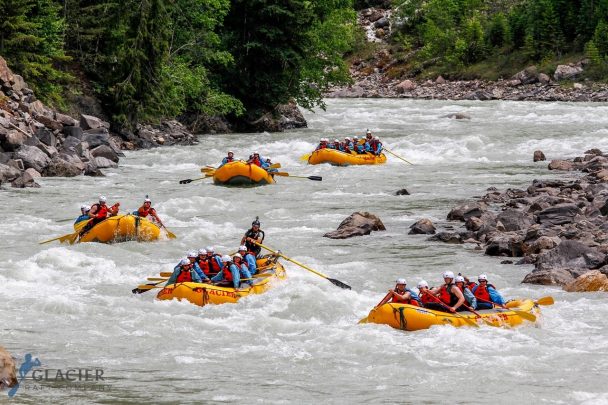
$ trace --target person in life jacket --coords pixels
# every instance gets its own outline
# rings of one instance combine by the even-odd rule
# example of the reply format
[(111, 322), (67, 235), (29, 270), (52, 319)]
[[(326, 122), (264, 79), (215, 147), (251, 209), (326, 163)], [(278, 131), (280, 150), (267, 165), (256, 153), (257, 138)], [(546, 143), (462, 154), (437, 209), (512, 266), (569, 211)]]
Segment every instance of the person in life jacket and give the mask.
[(260, 228), (260, 222), (258, 217), (256, 215), (256, 219), (252, 223), (252, 227), (245, 234), (242, 239), (240, 244), (246, 246), (248, 250), (253, 253), (257, 257), (260, 253), (261, 247), (252, 242), (262, 243), (264, 239), (265, 234)]
[(365, 153), (365, 149), (363, 144), (359, 141), (358, 137), (354, 136), (353, 139), (353, 149), (357, 154), (361, 154)]
[(460, 290), (463, 294), (468, 305), (473, 309), (477, 309), (477, 301), (474, 295), (471, 291), (466, 285), (464, 277), (460, 275), (455, 277), (455, 284)]
[(207, 246), (206, 251), (207, 257), (206, 257), (209, 269), (209, 274), (214, 275), (218, 274), (223, 269), (223, 263), (220, 255), (215, 253), (213, 246)]
[(252, 275), (256, 274), (257, 270), (257, 263), (256, 258), (253, 252), (248, 251), (247, 247), (243, 245), (241, 245), (238, 250), (238, 252), (242, 257), (248, 268), (251, 275)]
[(481, 273), (478, 277), (479, 284), (472, 289), (472, 292), (477, 299), (478, 303), (478, 309), (489, 309), (493, 308), (493, 304), (504, 305), (505, 302), (501, 294), (497, 291), (493, 285), (488, 283), (487, 275)]
[(473, 281), (472, 281), (466, 276), (460, 273), (457, 275), (462, 276), (463, 276), (465, 283), (465, 284), (472, 292), (473, 288), (478, 284)]
[(208, 276), (203, 272), (198, 263), (198, 252), (196, 251), (189, 251), (187, 255), (187, 257), (190, 261), (193, 269), (199, 277), (203, 282), (207, 282), (210, 281)]
[(199, 267), (205, 276), (205, 278), (209, 278), (212, 276), (210, 271), (209, 264), (207, 260), (207, 253), (206, 249), (200, 249), (198, 252), (197, 263)]
[(138, 215), (140, 217), (148, 219), (149, 217), (160, 226), (163, 227), (164, 225), (161, 220), (158, 216), (155, 209), (151, 205), (151, 200), (146, 196), (142, 206), (138, 210), (134, 212), (134, 215)]
[(82, 205), (81, 208), (81, 215), (76, 219), (75, 224), (78, 224), (79, 222), (86, 221), (90, 219), (89, 212), (91, 207), (87, 205)]
[(253, 152), (253, 154), (252, 154), (247, 162), (249, 164), (254, 164), (260, 167), (262, 166), (262, 160), (258, 152)]
[(240, 275), (241, 279), (248, 279), (244, 282), (250, 285), (253, 285), (252, 274), (251, 274), (247, 265), (243, 260), (241, 254), (237, 253), (231, 258), (235, 266), (236, 265), (240, 272)]
[(278, 169), (274, 168), (271, 168), (272, 163), (270, 158), (266, 158), (262, 163), (262, 165), (261, 167), (271, 174), (274, 172), (278, 172)]
[(191, 261), (187, 258), (183, 258), (175, 268), (172, 274), (165, 285), (165, 286), (178, 283), (189, 282), (195, 282), (199, 283), (202, 282), (197, 273), (193, 269)]
[(388, 290), (391, 295), (391, 303), (407, 304), (417, 306), (421, 306), (420, 299), (416, 293), (410, 289), (406, 287), (406, 281), (403, 277), (396, 280), (396, 284), (395, 289)]
[(345, 137), (343, 144), (344, 146), (344, 152), (347, 153), (351, 153), (351, 150), (352, 152), (354, 145), (353, 147), (352, 139), (349, 137)]
[(103, 221), (109, 217), (117, 215), (119, 209), (120, 203), (116, 203), (111, 207), (107, 207), (107, 200), (105, 196), (99, 196), (99, 202), (91, 205), (89, 212), (89, 216), (91, 219), (86, 225), (80, 232), (79, 235), (82, 236), (97, 224)]
[(315, 150), (325, 149), (328, 148), (328, 139), (324, 138), (323, 137), (320, 141), (319, 145), (317, 146)]
[(227, 156), (223, 158), (221, 163), (219, 167), (220, 167), (226, 164), (227, 163), (233, 162), (235, 160), (234, 157), (234, 152), (230, 150), (230, 151), (227, 152)]
[(236, 289), (240, 288), (240, 271), (238, 267), (233, 263), (231, 257), (225, 254), (222, 258), (223, 266), (222, 270), (215, 276), (211, 280), (215, 285), (228, 287), (232, 287)]
[[(449, 311), (453, 313), (457, 311), (462, 311), (467, 309), (463, 305), (466, 300), (463, 294), (460, 290), (454, 283), (454, 273), (450, 271), (443, 272), (444, 283), (441, 287), (431, 290), (443, 304), (447, 306)], [(447, 309), (441, 305), (442, 308), (436, 307), (439, 310), (444, 311)], [(432, 306), (435, 309), (435, 305)]]
[(419, 292), (418, 294), (422, 305), (424, 307), (428, 307), (428, 304), (436, 303), (436, 300), (435, 300), (431, 297), (432, 293), (429, 288), (428, 284), (425, 280), (421, 280), (417, 285)]
[(375, 136), (377, 137), (374, 137), (371, 145), (371, 152), (376, 155), (380, 155), (382, 153), (383, 147), (383, 146), (380, 140), (379, 141), (379, 137)]

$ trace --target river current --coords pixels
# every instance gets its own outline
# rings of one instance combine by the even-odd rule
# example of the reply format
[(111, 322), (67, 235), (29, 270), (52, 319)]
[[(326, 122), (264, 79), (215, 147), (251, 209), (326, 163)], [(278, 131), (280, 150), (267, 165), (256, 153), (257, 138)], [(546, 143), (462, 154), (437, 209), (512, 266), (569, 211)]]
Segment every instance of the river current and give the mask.
[[(533, 179), (578, 176), (547, 171), (547, 162), (532, 163), (532, 152), (540, 148), (549, 159), (577, 156), (593, 146), (608, 151), (608, 105), (571, 103), (467, 102), (366, 99), (362, 100), (328, 100), (327, 112), (305, 113), (310, 128), (271, 134), (238, 134), (201, 136), (199, 145), (127, 152), (118, 169), (104, 171), (107, 177), (43, 178), (39, 189), (0, 190), (0, 341), (20, 362), (28, 352), (48, 369), (103, 368), (104, 386), (28, 380), (10, 402), (5, 392), (0, 392), (0, 403), (476, 403), (608, 403), (608, 299), (601, 293), (568, 294), (555, 287), (520, 284), (532, 267), (500, 264), (500, 259), (487, 257), (470, 245), (451, 245), (426, 241), (428, 237), (407, 235), (409, 225), (424, 216), (441, 225), (451, 207), (489, 188), (526, 187)], [(357, 324), (394, 284), (396, 278), (405, 277), (412, 288), (421, 278), (436, 286), (445, 269), (474, 276), (484, 271), (507, 298), (554, 296), (556, 305), (544, 307), (541, 324), (513, 329), (436, 327), (425, 331), (405, 333), (386, 326)], [(263, 295), (247, 297), (236, 305), (198, 307), (185, 302), (155, 300), (155, 290), (137, 296), (130, 289), (172, 267), (189, 250), (214, 245), (220, 252), (232, 252), (256, 215), (260, 218), (269, 246), (353, 287), (350, 292), (287, 262), (288, 279)], [(93, 203), (99, 194), (107, 195), (109, 204), (120, 201), (122, 210), (135, 210), (148, 193), (163, 221), (179, 238), (151, 243), (41, 245), (37, 242), (72, 232), (72, 222), (83, 203)], [(180, 185), (178, 180), (199, 177), (202, 165), (216, 165), (230, 148), (241, 158), (255, 150), (281, 164), (290, 174), (323, 176), (323, 182), (279, 177), (276, 185), (246, 189), (217, 187), (209, 180)], [(393, 151), (415, 164), (409, 165), (390, 156), (387, 164), (371, 167), (309, 166), (298, 158), (313, 149), (320, 137), (362, 136), (368, 127)], [(346, 240), (332, 240), (321, 237), (354, 211), (368, 211), (381, 217), (388, 230)], [(455, 111), (469, 114), (471, 120), (455, 120), (442, 117)], [(412, 193), (406, 197), (393, 195), (401, 187)]]

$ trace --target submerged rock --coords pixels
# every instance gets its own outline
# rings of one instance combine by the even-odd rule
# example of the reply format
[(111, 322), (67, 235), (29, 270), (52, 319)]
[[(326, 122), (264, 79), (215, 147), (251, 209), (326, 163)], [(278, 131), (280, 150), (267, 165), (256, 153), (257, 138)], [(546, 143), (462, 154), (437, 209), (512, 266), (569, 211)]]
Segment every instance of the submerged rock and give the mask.
[(434, 225), (430, 219), (423, 218), (410, 226), (410, 230), (407, 234), (434, 234), (436, 229)]

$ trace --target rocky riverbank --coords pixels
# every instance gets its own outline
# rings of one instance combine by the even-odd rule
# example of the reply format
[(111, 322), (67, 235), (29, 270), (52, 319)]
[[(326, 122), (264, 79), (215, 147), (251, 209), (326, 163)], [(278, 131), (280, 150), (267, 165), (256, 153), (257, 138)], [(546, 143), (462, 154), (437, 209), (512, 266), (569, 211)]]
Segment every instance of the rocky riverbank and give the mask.
[(124, 149), (137, 149), (165, 145), (197, 143), (196, 137), (177, 121), (169, 121), (156, 126), (140, 126), (133, 132), (111, 133), (110, 124), (92, 115), (81, 114), (77, 119), (50, 109), (37, 99), (22, 77), (12, 72), (8, 67), (4, 59), (0, 56), (0, 184), (9, 183), (14, 187), (38, 187), (36, 179), (43, 176), (71, 177), (81, 175), (99, 176), (103, 175), (100, 169), (116, 167)]
[[(572, 159), (551, 161), (548, 166), (549, 170), (577, 171), (585, 174), (572, 179), (534, 180), (527, 189), (508, 189), (500, 192), (492, 186), (482, 197), (453, 208), (447, 215), (448, 221), (456, 221), (453, 227), (445, 227), (437, 232), (428, 219), (423, 219), (412, 225), (410, 233), (421, 233), (434, 234), (429, 240), (450, 243), (472, 243), (484, 250), (486, 255), (518, 259), (514, 264), (533, 264), (536, 268), (523, 279), (524, 283), (564, 285), (573, 282), (576, 278), (595, 269), (608, 275), (608, 155), (597, 149), (590, 149), (583, 156)], [(534, 159), (543, 159), (542, 153), (537, 151)], [(505, 263), (512, 263), (511, 259), (506, 259)]]

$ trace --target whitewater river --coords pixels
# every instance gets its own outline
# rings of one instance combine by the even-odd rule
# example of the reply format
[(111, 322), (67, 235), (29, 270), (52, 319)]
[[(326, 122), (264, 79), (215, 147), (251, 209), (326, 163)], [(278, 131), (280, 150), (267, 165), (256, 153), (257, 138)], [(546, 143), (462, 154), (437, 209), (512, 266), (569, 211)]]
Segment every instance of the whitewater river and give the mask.
[[(451, 207), (490, 188), (527, 187), (532, 179), (565, 176), (547, 171), (546, 162), (532, 163), (533, 150), (542, 149), (548, 159), (577, 156), (593, 146), (608, 151), (608, 105), (594, 104), (377, 100), (329, 100), (327, 112), (306, 113), (310, 128), (274, 134), (239, 134), (201, 137), (198, 146), (161, 148), (127, 153), (116, 170), (106, 170), (106, 178), (43, 178), (39, 189), (0, 190), (0, 342), (21, 362), (28, 352), (47, 369), (102, 368), (105, 386), (81, 384), (81, 391), (66, 383), (27, 381), (10, 403), (411, 403), (608, 403), (608, 302), (606, 295), (565, 293), (554, 287), (519, 284), (531, 266), (500, 265), (500, 259), (488, 257), (468, 246), (428, 242), (426, 236), (407, 236), (409, 224), (425, 216), (442, 225)], [(457, 329), (447, 326), (408, 334), (382, 325), (356, 324), (381, 299), (397, 277), (405, 277), (412, 287), (422, 278), (436, 285), (445, 269), (474, 276), (484, 271), (507, 298), (554, 296), (556, 305), (544, 308), (540, 327)], [(288, 262), (288, 278), (266, 294), (246, 298), (237, 305), (198, 307), (185, 302), (155, 300), (155, 291), (133, 296), (131, 289), (162, 271), (169, 271), (185, 252), (212, 244), (221, 252), (232, 252), (255, 216), (259, 216), (269, 246), (353, 287), (348, 292)], [(133, 211), (148, 193), (162, 218), (179, 239), (152, 243), (38, 245), (39, 241), (72, 232), (71, 221), (83, 203), (93, 203), (100, 193)], [(322, 182), (280, 177), (276, 185), (250, 189), (232, 189), (215, 186), (208, 180), (180, 186), (179, 179), (200, 177), (199, 166), (217, 164), (229, 148), (240, 158), (255, 150), (279, 163), (290, 174), (323, 176)], [(387, 146), (416, 165), (389, 158), (387, 165), (372, 167), (309, 166), (298, 158), (312, 149), (319, 138), (361, 134), (368, 128), (380, 135)], [(368, 211), (381, 217), (388, 231), (346, 240), (332, 240), (321, 237), (354, 211)], [(441, 117), (458, 111), (471, 115), (471, 120), (453, 120)], [(393, 196), (402, 187), (410, 191), (410, 196)], [(9, 403), (7, 392), (0, 392), (0, 403)]]

